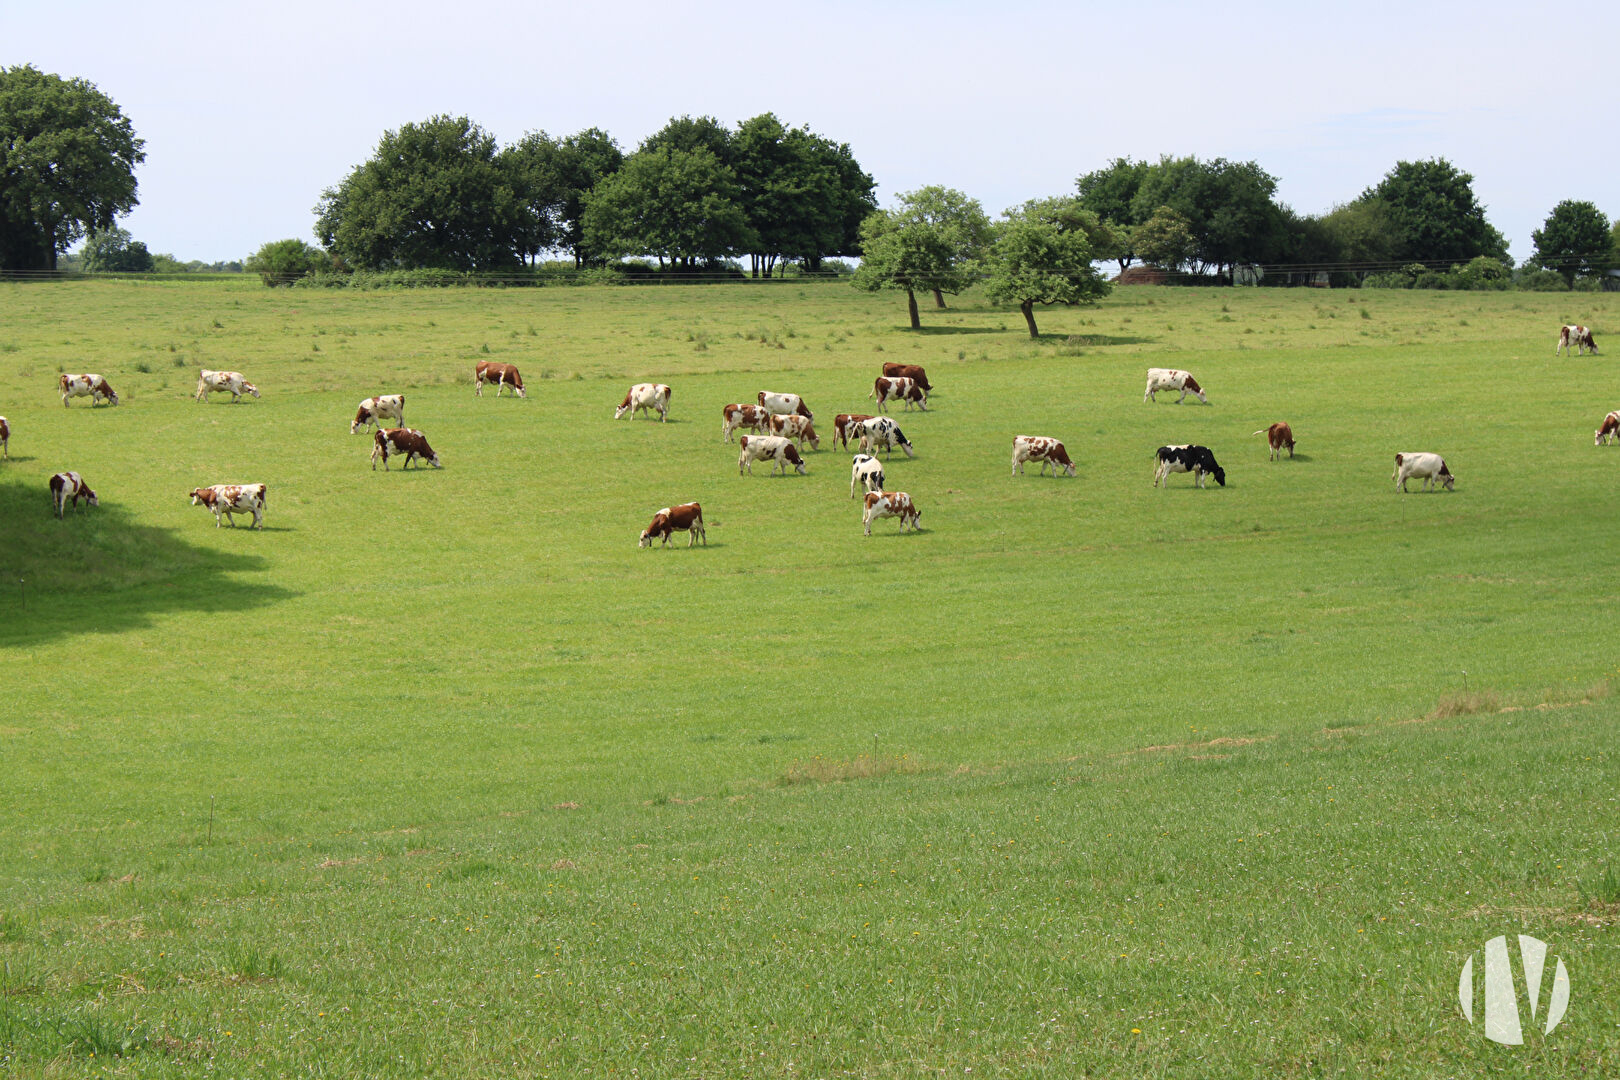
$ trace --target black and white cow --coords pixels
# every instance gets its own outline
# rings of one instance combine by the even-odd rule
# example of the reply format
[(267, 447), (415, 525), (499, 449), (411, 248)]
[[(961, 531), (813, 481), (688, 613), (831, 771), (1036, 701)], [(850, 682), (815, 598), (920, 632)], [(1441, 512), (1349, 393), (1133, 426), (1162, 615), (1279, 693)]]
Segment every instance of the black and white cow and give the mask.
[(896, 422), (886, 416), (869, 418), (854, 424), (850, 429), (851, 435), (860, 439), (860, 448), (863, 453), (871, 454), (879, 447), (892, 454), (892, 448), (897, 445), (901, 447), (908, 458), (914, 457), (914, 451), (911, 443), (906, 438)]
[(852, 458), (851, 499), (863, 490), (867, 492), (882, 491), (885, 481), (885, 477), (881, 462), (874, 457), (864, 454), (858, 454)]
[(1153, 486), (1158, 487), (1162, 481), (1168, 488), (1167, 476), (1172, 473), (1188, 472), (1193, 473), (1196, 487), (1204, 487), (1203, 478), (1205, 474), (1213, 475), (1219, 485), (1225, 487), (1226, 471), (1219, 466), (1212, 452), (1206, 447), (1198, 445), (1172, 445), (1159, 447), (1156, 453), (1157, 461)]

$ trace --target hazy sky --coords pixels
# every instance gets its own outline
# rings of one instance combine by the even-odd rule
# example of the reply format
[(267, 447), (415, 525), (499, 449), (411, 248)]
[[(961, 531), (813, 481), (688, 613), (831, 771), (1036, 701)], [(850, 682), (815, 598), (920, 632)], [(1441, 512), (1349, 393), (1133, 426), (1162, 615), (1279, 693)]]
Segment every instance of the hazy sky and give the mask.
[(651, 3), (623, 0), (610, 4), (365, 2), (285, 0), (262, 4), (0, 0), (0, 67), (30, 63), (50, 73), (88, 78), (120, 105), (146, 143), (137, 208), (122, 224), (154, 251), (210, 261), (244, 257), (269, 239), (311, 239), (317, 198), (370, 155), (383, 131), (439, 113), (466, 114), (506, 144), (535, 129), (559, 135), (598, 125), (628, 150), (676, 114), (712, 115), (730, 124), (765, 111), (849, 145), (877, 182), (879, 201), (930, 182), (964, 189), (993, 213), (1032, 197), (1070, 193), (1076, 177), (1122, 155), (1151, 159), (1167, 154), (1253, 159), (1279, 179), (1279, 197), (1299, 211), (1317, 214), (1373, 185), (1397, 160), (1444, 156), (1475, 176), (1475, 191), (1520, 258), (1531, 252), (1530, 234), (1559, 200), (1578, 197), (1620, 217), (1620, 150), (1614, 137), (1617, 95), (1603, 57), (1620, 34), (1620, 3), (1227, 3)]

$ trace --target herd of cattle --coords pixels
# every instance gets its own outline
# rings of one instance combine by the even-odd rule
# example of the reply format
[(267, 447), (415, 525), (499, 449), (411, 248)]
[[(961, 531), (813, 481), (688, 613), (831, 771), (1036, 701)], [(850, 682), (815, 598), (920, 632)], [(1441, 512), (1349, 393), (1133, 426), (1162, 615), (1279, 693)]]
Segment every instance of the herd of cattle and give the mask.
[[(932, 387), (922, 366), (886, 362), (869, 395), (879, 414), (837, 414), (832, 439), (847, 450), (853, 441), (859, 448), (852, 460), (850, 497), (863, 496), (863, 527), (869, 537), (874, 520), (896, 516), (901, 529), (920, 530), (920, 510), (907, 492), (888, 492), (880, 451), (889, 457), (897, 446), (910, 459), (915, 448), (886, 410), (891, 401), (925, 412)], [(770, 472), (806, 474), (803, 446), (820, 449), (812, 412), (798, 394), (760, 391), (755, 403), (729, 403), (722, 408), (721, 441), (729, 443), (739, 431), (738, 475), (751, 474), (754, 462), (770, 462)], [(373, 429), (372, 470), (380, 460), (388, 472), (390, 457), (401, 458), (405, 469), (418, 459), (440, 469), (443, 465), (421, 432), (404, 426), (405, 395), (376, 395), (360, 402), (349, 432)], [(252, 515), (254, 528), (262, 528), (266, 484), (216, 484), (190, 490), (190, 501), (212, 511), (218, 527), (238, 514)], [(1225, 487), (1226, 473), (1207, 446), (1174, 443), (1157, 448), (1153, 487), (1167, 486), (1170, 473), (1192, 473), (1195, 487), (1203, 488), (1206, 474)], [(1060, 439), (1019, 434), (1013, 439), (1012, 476), (1021, 475), (1027, 462), (1038, 462), (1038, 474), (1076, 476), (1076, 466)], [(699, 502), (661, 508), (639, 538), (643, 548), (660, 539), (667, 546), (674, 532), (688, 532), (688, 546), (707, 539)], [(1421, 480), (1423, 489), (1454, 489), (1455, 477), (1439, 453), (1396, 453), (1393, 481), (1400, 492), (1411, 478)], [(659, 382), (633, 385), (614, 412), (615, 420), (642, 412), (667, 422), (673, 388)], [(1149, 368), (1143, 401), (1153, 402), (1160, 391), (1179, 392), (1178, 404), (1189, 394), (1208, 405), (1207, 392), (1190, 372), (1178, 369)], [(76, 471), (53, 473), (48, 482), (56, 517), (83, 501), (92, 508), (99, 505), (97, 495)], [(119, 395), (100, 374), (62, 374), (58, 383), (64, 408), (77, 396), (118, 406)], [(261, 392), (240, 373), (202, 369), (194, 398), (205, 403), (210, 392), (230, 393), (233, 404)], [(527, 395), (516, 365), (484, 361), (475, 366), (475, 394), (481, 397), (485, 384), (495, 385), (498, 398), (509, 388), (517, 398)], [(1598, 352), (1590, 328), (1569, 324), (1560, 329), (1554, 354)], [(1272, 462), (1286, 449), (1292, 458), (1296, 444), (1290, 424), (1277, 422), (1252, 434), (1266, 435)], [(1608, 413), (1595, 433), (1596, 446), (1620, 441), (1620, 409)], [(0, 415), (0, 454), (9, 459), (10, 423)]]

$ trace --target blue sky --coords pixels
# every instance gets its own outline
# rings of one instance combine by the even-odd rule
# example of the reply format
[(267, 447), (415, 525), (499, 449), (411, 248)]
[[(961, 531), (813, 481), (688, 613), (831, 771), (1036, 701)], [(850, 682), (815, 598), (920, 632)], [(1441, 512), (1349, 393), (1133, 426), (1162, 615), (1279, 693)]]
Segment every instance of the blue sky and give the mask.
[(622, 0), (611, 5), (277, 0), (274, 4), (0, 2), (0, 62), (90, 79), (116, 101), (147, 141), (138, 208), (122, 223), (153, 250), (208, 261), (243, 257), (268, 240), (311, 236), (318, 195), (369, 156), (382, 131), (438, 113), (467, 114), (506, 144), (535, 129), (559, 135), (598, 125), (629, 149), (676, 114), (713, 115), (730, 124), (765, 111), (850, 145), (887, 202), (897, 193), (935, 182), (965, 190), (993, 213), (1032, 197), (1072, 192), (1075, 177), (1121, 155), (1152, 159), (1167, 153), (1256, 160), (1279, 180), (1279, 197), (1301, 212), (1319, 213), (1373, 185), (1397, 160), (1444, 156), (1474, 175), (1476, 192), (1520, 259), (1531, 252), (1530, 234), (1559, 200), (1578, 197), (1620, 217), (1620, 151), (1613, 136), (1616, 94), (1603, 57), (1620, 34), (1620, 4), (1212, 3), (650, 3)]

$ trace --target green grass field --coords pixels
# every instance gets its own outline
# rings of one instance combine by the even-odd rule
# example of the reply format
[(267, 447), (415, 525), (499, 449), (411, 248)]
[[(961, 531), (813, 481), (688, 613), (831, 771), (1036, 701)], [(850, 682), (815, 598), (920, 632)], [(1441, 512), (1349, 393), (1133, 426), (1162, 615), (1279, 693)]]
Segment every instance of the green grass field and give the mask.
[[(1615, 621), (1618, 447), (1594, 448), (1591, 431), (1620, 398), (1611, 357), (1553, 358), (1557, 326), (1581, 321), (1609, 347), (1620, 296), (1128, 289), (1095, 308), (1045, 311), (1034, 343), (1017, 313), (964, 297), (907, 332), (903, 298), (826, 285), (381, 292), (274, 291), (246, 282), (0, 284), (0, 409), (14, 429), (0, 490), (0, 1067), (21, 1075), (642, 1076), (1600, 1076), (1620, 1071)], [(887, 472), (924, 510), (920, 535), (882, 520), (863, 538), (846, 453), (829, 449), (832, 414), (859, 410), (883, 360), (925, 363), (936, 388), (927, 414), (896, 414), (918, 453)], [(1488, 937), (1539, 936), (1567, 963), (1574, 993), (1563, 1026), (1509, 1050), (1460, 1016), (1457, 973)], [(824, 436), (805, 477), (738, 476), (719, 410), (764, 389), (804, 394)], [(360, 397), (393, 391), (444, 460), (444, 470), (374, 471), (348, 424)], [(185, 492), (222, 481), (269, 484), (265, 530), (219, 529)], [(658, 507), (695, 498), (706, 509), (708, 548), (641, 551), (635, 539)], [(1151, 486), (1155, 446), (1208, 444), (1229, 473), (1227, 487)], [(1459, 480), (1450, 494), (1391, 493), (1394, 452), (1441, 451)], [(1062, 437), (1078, 477), (1008, 477), (1013, 434)], [(1141, 402), (1147, 366), (1188, 367), (1212, 405)], [(53, 387), (62, 370), (103, 373), (124, 398), (120, 407), (61, 406)], [(611, 419), (629, 382), (673, 384), (671, 422)], [(474, 397), (470, 371), (483, 357), (521, 365), (529, 399)], [(71, 467), (99, 491), (101, 507), (54, 520), (45, 480)], [(243, 370), (263, 399), (191, 401), (201, 366)], [(1254, 429), (1291, 422), (1300, 456), (1273, 465)]]

